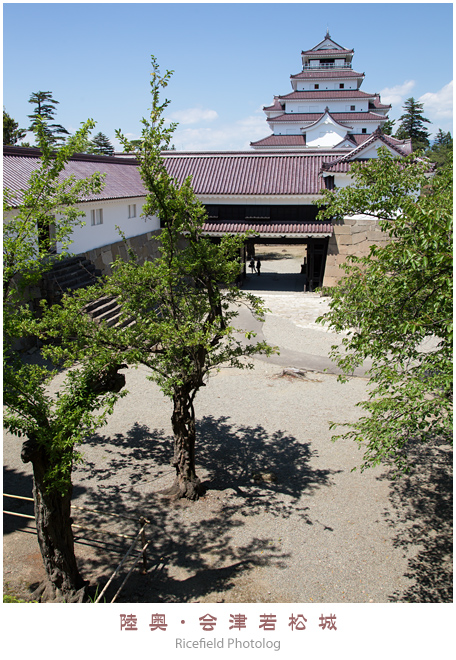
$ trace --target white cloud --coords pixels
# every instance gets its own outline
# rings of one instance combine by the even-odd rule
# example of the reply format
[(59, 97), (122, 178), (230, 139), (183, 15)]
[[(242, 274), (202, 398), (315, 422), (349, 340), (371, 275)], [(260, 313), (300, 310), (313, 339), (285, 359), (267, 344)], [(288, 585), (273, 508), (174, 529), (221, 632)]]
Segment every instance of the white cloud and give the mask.
[(394, 107), (402, 106), (404, 100), (409, 97), (409, 95), (415, 85), (415, 80), (410, 80), (398, 85), (394, 86), (385, 88), (380, 92), (381, 102), (385, 104), (390, 104)]
[(436, 92), (428, 92), (419, 97), (419, 102), (424, 104), (424, 112), (427, 118), (431, 120), (434, 123), (441, 121), (451, 120), (453, 115), (453, 80)]
[(244, 118), (231, 123), (215, 127), (187, 128), (181, 129), (178, 127), (173, 137), (172, 142), (178, 150), (196, 151), (211, 150), (243, 150), (250, 149), (250, 142), (263, 138), (270, 134), (266, 122), (265, 115), (261, 112)]
[[(171, 144), (175, 146), (177, 150), (194, 151), (250, 150), (250, 143), (257, 140), (268, 136), (271, 132), (266, 122), (266, 117), (260, 107), (254, 114), (229, 123), (222, 123), (218, 120), (212, 126), (204, 125), (183, 127), (184, 122), (180, 121), (171, 139)], [(204, 119), (204, 112), (215, 113), (215, 118), (211, 115), (205, 120), (206, 124), (213, 119), (218, 119), (218, 115), (213, 111), (201, 111), (200, 115), (202, 123)], [(184, 110), (168, 115), (167, 121), (180, 118), (175, 115), (190, 112)], [(122, 147), (115, 138), (112, 142), (116, 151), (122, 151)], [(133, 139), (140, 136), (128, 132), (127, 137)]]
[(175, 111), (166, 118), (171, 121), (176, 121), (183, 125), (204, 122), (213, 121), (219, 117), (215, 110), (208, 109), (204, 109), (200, 107), (196, 107)]

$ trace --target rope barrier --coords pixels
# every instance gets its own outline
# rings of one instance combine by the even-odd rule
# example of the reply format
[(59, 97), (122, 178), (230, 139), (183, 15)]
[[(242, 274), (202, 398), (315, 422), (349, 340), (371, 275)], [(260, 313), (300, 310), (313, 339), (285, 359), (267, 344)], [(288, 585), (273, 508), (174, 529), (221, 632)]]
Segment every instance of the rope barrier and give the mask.
[[(140, 559), (142, 558), (144, 567), (143, 572), (147, 572), (147, 555), (146, 551), (150, 541), (146, 541), (145, 530), (150, 521), (144, 517), (137, 519), (116, 514), (74, 505), (70, 507), (77, 509), (106, 516), (114, 517), (134, 522), (139, 522), (142, 526), (135, 536), (121, 534), (104, 528), (96, 529), (72, 523), (72, 527), (84, 530), (118, 537), (133, 540), (128, 550), (119, 564), (113, 573), (95, 602), (96, 603), (100, 602), (107, 589), (126, 561), (132, 552), (139, 538), (141, 537), (142, 546), (134, 563), (111, 601), (112, 604), (117, 598)], [(35, 520), (35, 516), (4, 510), (3, 513), (19, 517)], [(33, 498), (19, 496), (3, 493), (3, 497), (34, 502)]]
[(113, 573), (102, 591), (94, 603), (98, 603), (117, 574), (121, 568), (132, 551), (136, 542), (143, 530), (143, 528), (141, 528), (136, 536), (134, 541), (131, 545), (129, 549), (122, 560), (117, 567)]

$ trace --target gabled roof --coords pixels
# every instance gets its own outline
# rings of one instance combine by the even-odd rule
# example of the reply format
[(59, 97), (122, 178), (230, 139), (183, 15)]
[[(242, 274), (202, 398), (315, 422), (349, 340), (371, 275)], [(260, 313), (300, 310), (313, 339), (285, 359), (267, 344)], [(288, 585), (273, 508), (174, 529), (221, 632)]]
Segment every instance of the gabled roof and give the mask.
[(337, 148), (345, 142), (349, 142), (354, 148), (360, 145), (372, 136), (369, 134), (353, 134), (347, 133), (347, 134), (340, 143), (336, 144), (334, 148)]
[[(353, 49), (349, 51), (331, 39), (328, 30), (324, 39), (311, 49), (306, 51), (302, 51), (302, 54), (311, 54), (315, 52), (322, 51), (326, 53), (333, 53), (331, 52), (340, 53), (354, 53)], [(331, 48), (332, 45), (335, 48)], [(326, 47), (323, 46), (326, 44)]]
[(326, 107), (324, 112), (318, 120), (312, 123), (307, 125), (306, 128), (307, 129), (315, 126), (322, 122), (323, 119), (327, 116), (337, 125), (338, 125), (344, 128), (350, 128), (350, 126), (346, 126), (348, 125), (342, 123), (335, 118), (331, 112), (330, 114), (328, 107)]
[(410, 152), (406, 150), (408, 147), (408, 141), (400, 141), (390, 136), (384, 135), (378, 128), (364, 142), (348, 153), (335, 159), (330, 162), (323, 162), (322, 171), (329, 172), (348, 172), (352, 162), (357, 160), (362, 159), (362, 153), (378, 141), (389, 147), (396, 152), (398, 156), (405, 156)]

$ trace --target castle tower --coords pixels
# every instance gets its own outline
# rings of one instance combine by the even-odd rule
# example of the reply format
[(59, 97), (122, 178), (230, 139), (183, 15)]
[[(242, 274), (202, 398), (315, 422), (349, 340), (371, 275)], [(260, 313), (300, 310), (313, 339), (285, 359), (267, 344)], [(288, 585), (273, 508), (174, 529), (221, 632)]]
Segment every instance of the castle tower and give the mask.
[(272, 133), (269, 137), (250, 143), (253, 149), (336, 150), (344, 153), (361, 144), (386, 122), (391, 106), (382, 104), (378, 93), (370, 94), (360, 90), (365, 74), (352, 70), (353, 49), (349, 50), (336, 43), (327, 32), (323, 40), (311, 49), (302, 52), (302, 71), (289, 77), (293, 92), (280, 96), (275, 96), (273, 104), (263, 108)]

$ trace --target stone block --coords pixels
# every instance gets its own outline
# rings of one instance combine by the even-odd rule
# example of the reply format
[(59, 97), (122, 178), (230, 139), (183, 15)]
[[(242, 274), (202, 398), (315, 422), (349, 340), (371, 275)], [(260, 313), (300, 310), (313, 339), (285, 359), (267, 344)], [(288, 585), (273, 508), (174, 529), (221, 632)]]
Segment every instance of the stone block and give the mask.
[(337, 241), (339, 248), (343, 245), (352, 245), (353, 243), (353, 237), (350, 233), (350, 235), (341, 235), (337, 237)]
[(365, 231), (359, 233), (352, 236), (352, 245), (358, 245), (361, 243), (366, 242), (367, 238), (366, 236), (366, 232)]
[(109, 266), (110, 262), (111, 264), (113, 260), (112, 250), (112, 246), (108, 246), (107, 250), (103, 248), (103, 250), (101, 256), (102, 263), (106, 266)]
[(343, 235), (347, 235), (351, 234), (355, 226), (342, 225), (338, 225), (334, 227), (334, 235), (336, 236)]

